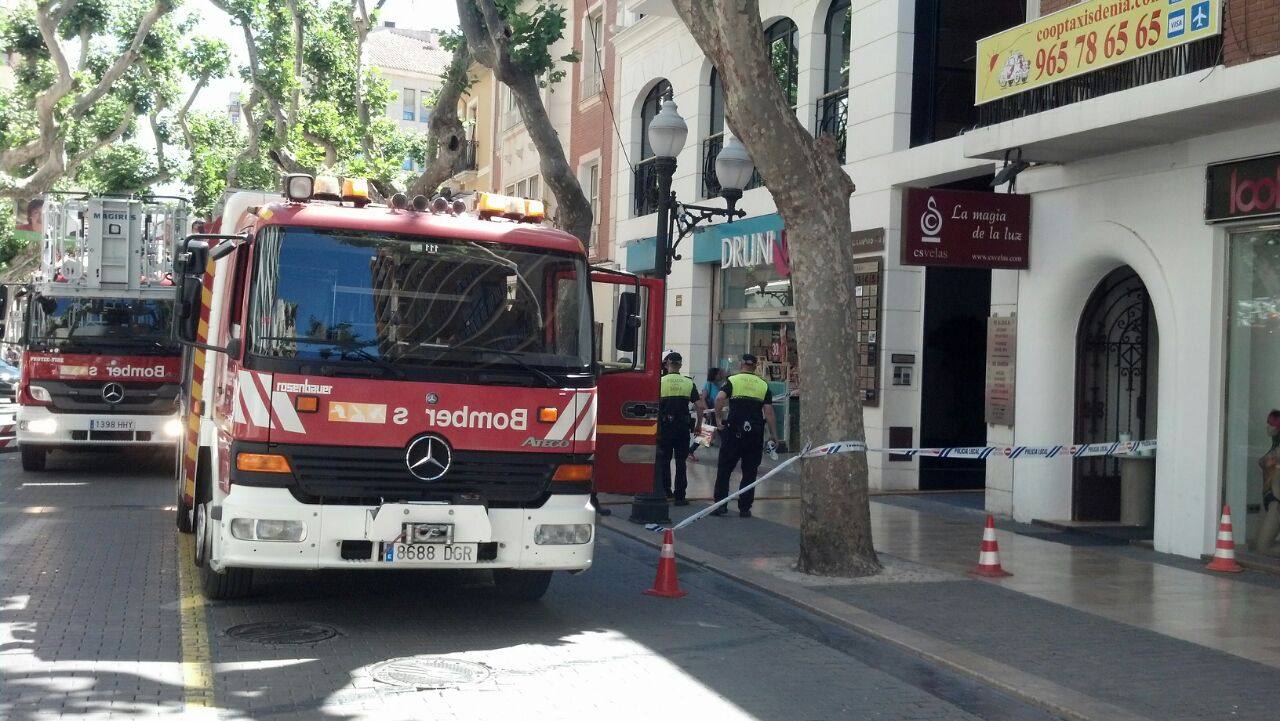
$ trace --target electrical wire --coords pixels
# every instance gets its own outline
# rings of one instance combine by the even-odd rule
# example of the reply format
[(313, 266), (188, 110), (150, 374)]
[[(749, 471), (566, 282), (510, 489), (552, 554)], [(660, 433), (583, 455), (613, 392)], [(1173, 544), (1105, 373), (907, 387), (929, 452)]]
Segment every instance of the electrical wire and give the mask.
[[(606, 110), (608, 114), (623, 157), (629, 168), (634, 173), (635, 167), (629, 157), (618, 126), (616, 118), (613, 113), (612, 102), (602, 70), (603, 64), (600, 55), (600, 42), (596, 34), (594, 24), (588, 16), (587, 26), (592, 37), (592, 49), (597, 61), (595, 70), (600, 80), (601, 90), (606, 100)], [(601, 12), (602, 28), (605, 20), (605, 7), (602, 7)]]

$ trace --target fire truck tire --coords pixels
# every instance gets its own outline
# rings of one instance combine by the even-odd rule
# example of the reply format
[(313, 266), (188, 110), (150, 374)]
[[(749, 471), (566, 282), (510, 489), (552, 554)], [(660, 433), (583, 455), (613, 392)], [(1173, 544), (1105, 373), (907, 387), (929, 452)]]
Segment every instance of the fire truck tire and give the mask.
[[(182, 476), (181, 455), (175, 461), (175, 474), (176, 511), (176, 526), (181, 533), (193, 533), (195, 529), (194, 518), (195, 514), (193, 506), (186, 504), (183, 498), (183, 490), (184, 480)], [(207, 474), (209, 461), (207, 450), (201, 449), (196, 469), (197, 479)]]
[(47, 455), (47, 450), (43, 448), (28, 446), (21, 446), (21, 459), (23, 471), (30, 472), (39, 472), (45, 470)]
[(547, 592), (552, 576), (552, 571), (530, 571), (507, 569), (495, 569), (493, 573), (496, 590), (498, 595), (503, 598), (519, 601), (537, 601)]
[(225, 568), (220, 572), (214, 571), (207, 561), (207, 552), (212, 540), (212, 527), (208, 520), (208, 502), (202, 502), (196, 508), (195, 530), (196, 538), (193, 561), (198, 571), (204, 595), (209, 599), (218, 600), (237, 599), (249, 595), (252, 589), (253, 577), (252, 569), (240, 568)]
[(185, 504), (182, 498), (181, 488), (180, 484), (177, 491), (176, 512), (176, 524), (177, 528), (181, 533), (186, 534), (194, 533), (194, 513), (192, 507)]

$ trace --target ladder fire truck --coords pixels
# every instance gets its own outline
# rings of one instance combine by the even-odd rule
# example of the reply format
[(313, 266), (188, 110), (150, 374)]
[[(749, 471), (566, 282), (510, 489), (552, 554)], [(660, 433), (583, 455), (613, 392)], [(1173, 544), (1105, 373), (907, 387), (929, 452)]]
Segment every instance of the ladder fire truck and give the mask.
[(44, 197), (41, 266), (28, 283), (7, 288), (5, 333), (21, 350), (16, 434), (24, 471), (43, 471), (48, 453), (55, 450), (150, 448), (166, 454), (176, 463), (182, 427), (179, 417), (181, 347), (171, 340), (174, 253), (187, 229), (186, 203), (124, 198), (51, 195)]
[[(646, 332), (663, 313), (658, 281), (589, 267), (582, 243), (562, 231), (540, 226), (544, 210), (538, 201), (481, 194), (472, 213), (457, 199), (394, 196), (386, 205), (371, 204), (364, 180), (289, 174), (282, 197), (246, 192), (229, 195), (213, 233), (188, 236), (179, 257), (175, 334), (185, 345), (185, 454), (177, 478), (178, 529), (195, 535), (193, 559), (206, 594), (217, 599), (248, 594), (255, 569), (490, 569), (500, 595), (533, 600), (546, 592), (553, 571), (583, 572), (592, 562), (596, 519), (589, 494), (594, 490), (631, 493), (651, 488), (659, 338)], [(603, 322), (594, 319), (594, 301), (609, 309)]]

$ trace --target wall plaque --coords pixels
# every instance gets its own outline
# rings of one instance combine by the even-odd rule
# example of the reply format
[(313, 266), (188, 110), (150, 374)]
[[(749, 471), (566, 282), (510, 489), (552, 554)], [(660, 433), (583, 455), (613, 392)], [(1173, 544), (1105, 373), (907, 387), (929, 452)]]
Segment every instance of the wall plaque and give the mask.
[(877, 258), (854, 263), (857, 354), (855, 370), (856, 374), (856, 383), (863, 406), (879, 406), (880, 372), (879, 339), (881, 317), (882, 279), (882, 259)]
[(1017, 319), (1016, 314), (1007, 317), (993, 316), (988, 318), (987, 333), (985, 399), (985, 423), (1012, 426), (1014, 421)]

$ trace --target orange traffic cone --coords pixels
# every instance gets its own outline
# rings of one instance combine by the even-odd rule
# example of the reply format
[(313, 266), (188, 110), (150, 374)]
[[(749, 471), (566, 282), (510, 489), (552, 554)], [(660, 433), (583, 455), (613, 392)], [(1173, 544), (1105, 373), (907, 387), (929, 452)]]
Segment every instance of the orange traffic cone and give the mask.
[(969, 574), (976, 576), (998, 578), (1014, 575), (1002, 569), (999, 557), (998, 544), (995, 537), (995, 529), (993, 516), (988, 514), (982, 538), (978, 564)]
[(678, 587), (676, 564), (674, 550), (674, 535), (672, 529), (666, 529), (660, 555), (660, 559), (653, 588), (643, 591), (648, 595), (670, 598), (679, 598), (688, 594)]
[(1242, 567), (1236, 562), (1234, 553), (1235, 547), (1233, 537), (1232, 524), (1229, 505), (1225, 503), (1217, 536), (1214, 558), (1205, 568), (1215, 571), (1231, 573), (1242, 572)]

